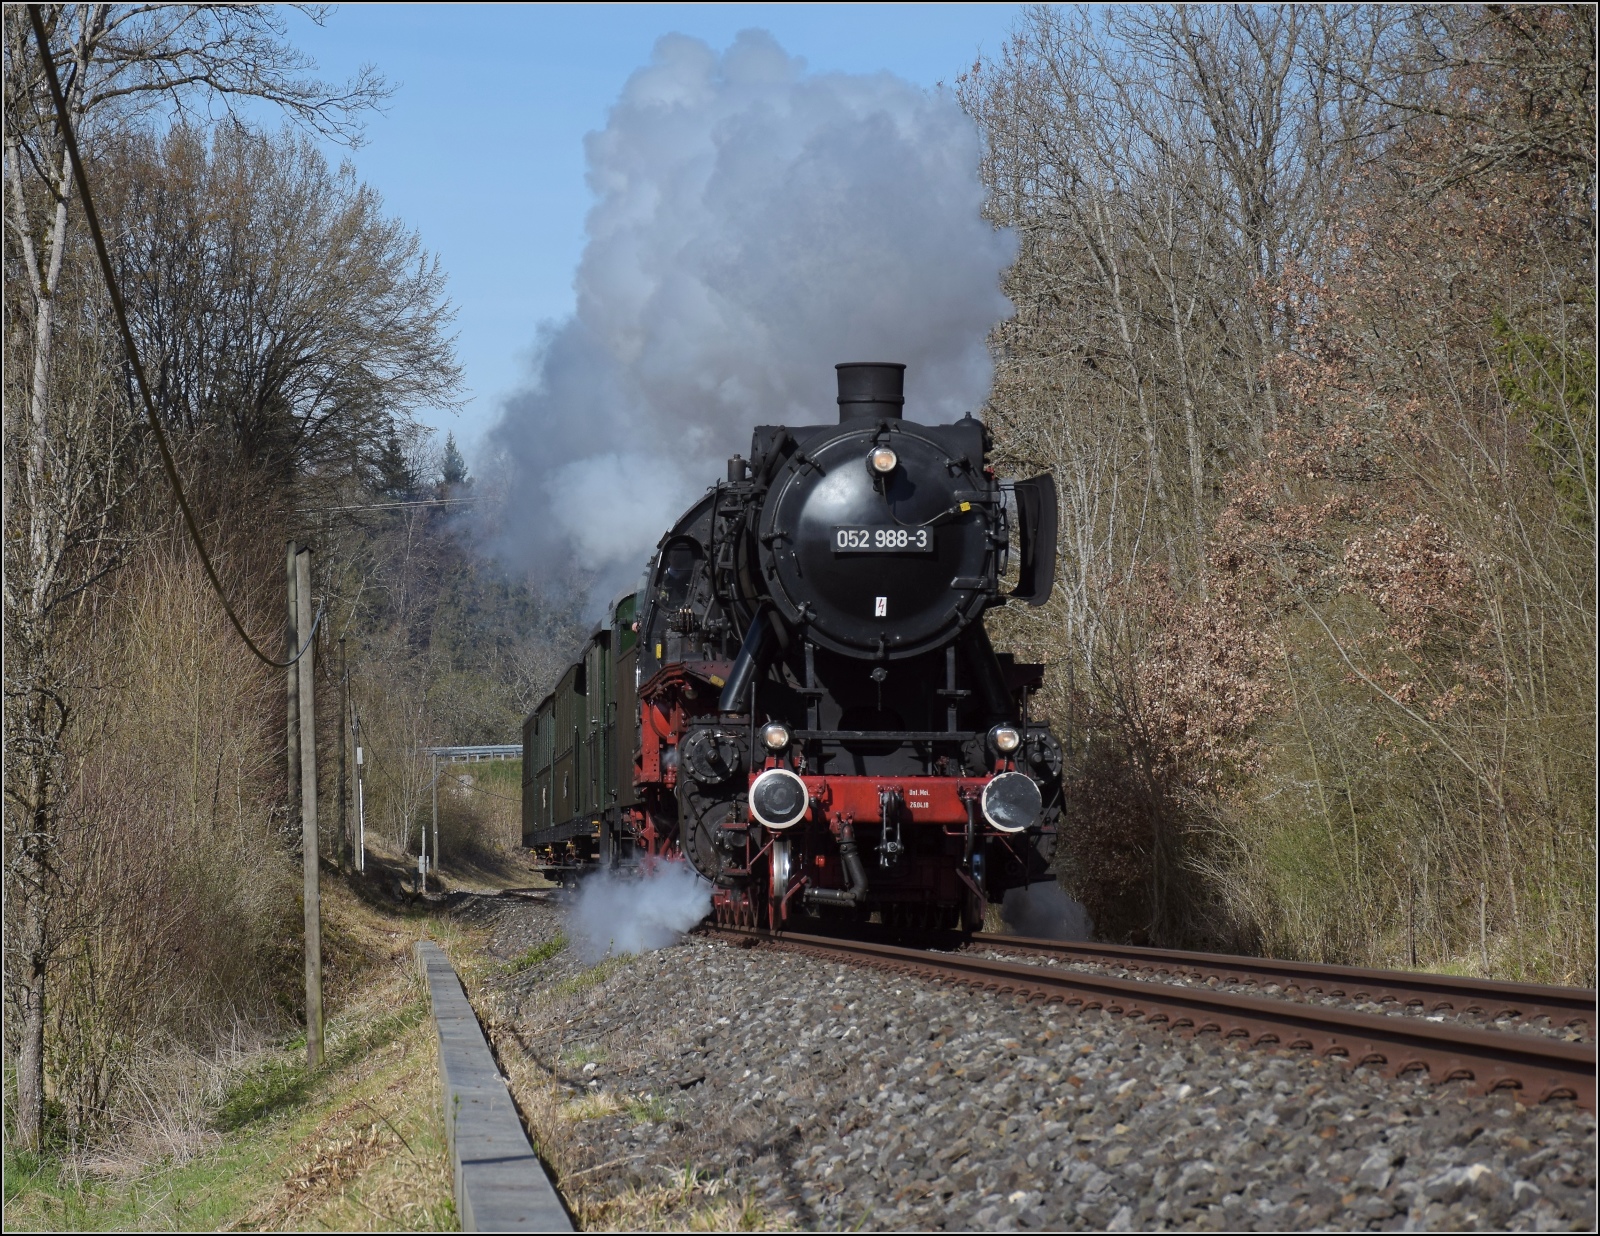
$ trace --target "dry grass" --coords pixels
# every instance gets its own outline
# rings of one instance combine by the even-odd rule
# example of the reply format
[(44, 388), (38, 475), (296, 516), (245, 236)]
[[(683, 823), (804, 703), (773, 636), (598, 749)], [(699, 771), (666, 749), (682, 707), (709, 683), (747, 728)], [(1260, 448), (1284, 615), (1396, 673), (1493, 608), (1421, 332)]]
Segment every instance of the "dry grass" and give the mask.
[[(402, 940), (380, 981), (369, 987), (360, 1003), (361, 1020), (369, 1025), (405, 1021), (411, 1025), (371, 1051), (362, 1040), (348, 1044), (349, 1063), (340, 1086), (324, 1089), (323, 1102), (296, 1123), (292, 1142), (274, 1164), (281, 1178), (235, 1225), (238, 1230), (452, 1230), (456, 1227), (446, 1146), (439, 1110), (436, 1038), (427, 1011), (427, 996), (413, 972), (408, 938)], [(330, 1056), (340, 1053), (341, 1043), (330, 1043)]]
[(657, 1187), (628, 1187), (608, 1197), (573, 1203), (582, 1229), (606, 1231), (696, 1231), (719, 1232), (777, 1230), (753, 1198), (734, 1194), (719, 1177), (704, 1177), (691, 1166), (665, 1173), (664, 1183)]
[(501, 852), (515, 852), (521, 845), (521, 759), (452, 764), (440, 773), (440, 813), (441, 851), (447, 864), (455, 853), (480, 848)]
[(160, 1144), (175, 1101), (179, 1120), (221, 1082), (219, 1067), (289, 1029), (281, 997), (293, 988), (295, 892), (281, 833), (282, 807), (275, 779), (273, 720), (282, 720), (281, 681), (254, 664), (220, 613), (202, 574), (184, 555), (157, 550), (118, 577), (85, 644), (86, 673), (97, 689), (74, 734), (55, 853), (53, 928), (58, 942), (47, 981), (46, 1075), (55, 1113), (52, 1135), (79, 1148), (149, 1134)]
[(456, 1227), (445, 1138), (439, 1110), (436, 1046), (425, 989), (414, 971), (411, 942), (434, 932), (456, 941), (461, 935), (451, 924), (371, 907), (331, 880), (324, 887), (329, 1016), (325, 1068), (313, 1074), (305, 1069), (303, 1040), (251, 1052), (226, 1064), (184, 1065), (190, 1078), (206, 1081), (181, 1103), (167, 1102), (164, 1129), (154, 1118), (145, 1134), (122, 1138), (94, 1156), (46, 1163), (7, 1163), (5, 1227), (58, 1230), (452, 1230)]

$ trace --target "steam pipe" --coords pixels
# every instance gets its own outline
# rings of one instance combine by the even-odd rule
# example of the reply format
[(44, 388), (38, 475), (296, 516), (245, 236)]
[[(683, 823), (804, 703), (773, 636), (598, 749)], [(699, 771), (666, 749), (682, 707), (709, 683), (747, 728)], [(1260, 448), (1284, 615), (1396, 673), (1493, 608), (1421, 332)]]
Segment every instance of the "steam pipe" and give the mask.
[(804, 894), (805, 901), (848, 906), (856, 906), (865, 896), (868, 889), (868, 881), (858, 850), (853, 830), (853, 825), (849, 819), (840, 819), (838, 826), (839, 851), (849, 885), (845, 890), (807, 888)]
[(754, 616), (730, 672), (719, 701), (719, 709), (724, 712), (739, 712), (744, 698), (757, 675), (764, 671), (770, 658), (775, 638), (769, 604), (763, 603)]

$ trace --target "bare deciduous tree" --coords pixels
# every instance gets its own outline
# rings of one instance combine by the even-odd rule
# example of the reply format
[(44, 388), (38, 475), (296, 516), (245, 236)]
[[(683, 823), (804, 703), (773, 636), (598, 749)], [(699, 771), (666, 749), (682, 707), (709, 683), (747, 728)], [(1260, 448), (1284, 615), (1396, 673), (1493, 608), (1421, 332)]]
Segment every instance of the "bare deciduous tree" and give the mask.
[[(118, 370), (72, 208), (76, 190), (27, 7), (12, 4), (3, 13), (5, 210), (4, 227), (6, 370), (4, 485), (6, 682), (5, 831), (7, 907), (20, 929), (7, 935), (6, 994), (19, 1024), (16, 1134), (20, 1147), (38, 1146), (44, 1106), (45, 979), (53, 948), (50, 918), (55, 840), (65, 738), (73, 713), (72, 613), (89, 598), (94, 581), (117, 563), (122, 545), (115, 519), (129, 484), (130, 423), (124, 395), (107, 378)], [(284, 41), (282, 18), (268, 6), (39, 5), (45, 37), (65, 95), (66, 110), (93, 167), (95, 150), (147, 114), (223, 107), (245, 96), (278, 104), (303, 125), (333, 136), (354, 137), (362, 111), (382, 100), (386, 87), (370, 70), (335, 89), (306, 76), (310, 65)]]
[(1028, 10), (1001, 56), (962, 79), (962, 101), (985, 128), (992, 217), (1020, 232), (1020, 255), (1006, 282), (1018, 314), (996, 331), (991, 425), (1016, 468), (1052, 467), (1062, 485), (1061, 596), (1044, 610), (1006, 614), (1015, 642), (1061, 665), (1046, 697), (1096, 741), (1080, 756), (1081, 837), (1110, 848), (1086, 859), (1132, 928), (1393, 963), (1397, 920), (1425, 918), (1444, 962), (1471, 936), (1472, 965), (1504, 973), (1591, 977), (1594, 905), (1592, 763), (1594, 662), (1594, 11), (1573, 6), (1282, 6)]
[(447, 331), (452, 315), (439, 265), (399, 221), (384, 217), (377, 194), (357, 181), (349, 165), (333, 174), (312, 144), (287, 132), (272, 138), (229, 124), (210, 138), (184, 126), (128, 140), (108, 160), (106, 182), (120, 190), (106, 208), (117, 226), (119, 279), (162, 414), (177, 431), (223, 468), (251, 470), (276, 484), (324, 484), (338, 477), (374, 480), (389, 436), (406, 432), (414, 409), (455, 407), (461, 377)]

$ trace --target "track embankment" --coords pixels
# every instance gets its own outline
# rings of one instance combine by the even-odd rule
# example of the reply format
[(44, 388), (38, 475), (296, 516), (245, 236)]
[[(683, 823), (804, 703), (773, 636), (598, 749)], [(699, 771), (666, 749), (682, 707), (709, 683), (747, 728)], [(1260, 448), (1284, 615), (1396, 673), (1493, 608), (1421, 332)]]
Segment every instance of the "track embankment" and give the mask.
[(495, 963), (472, 990), (538, 1144), (580, 1226), (627, 1228), (718, 1226), (953, 1230), (977, 1228), (1140, 1229), (1591, 1229), (1595, 1221), (1595, 1118), (1568, 1099), (1532, 1104), (1470, 1086), (1297, 1052), (1255, 1050), (1216, 1031), (1185, 1035), (1087, 1003), (1051, 1002), (807, 952), (702, 936), (658, 952), (589, 964), (565, 945), (559, 906), (485, 905)]
[[(1596, 1052), (1594, 1042), (1574, 1042), (1548, 1034), (1520, 1034), (1470, 1025), (1453, 1018), (1392, 1016), (1349, 1008), (1334, 1001), (1352, 987), (1368, 998), (1372, 972), (1363, 972), (1360, 988), (1344, 968), (1261, 962), (1258, 974), (1271, 975), (1291, 966), (1301, 988), (1329, 998), (1304, 1000), (1195, 983), (1195, 955), (1173, 954), (1172, 969), (1190, 982), (1121, 978), (1094, 968), (1027, 965), (980, 954), (943, 952), (788, 933), (778, 937), (732, 931), (734, 937), (906, 974), (973, 985), (1003, 994), (1109, 1011), (1189, 1033), (1211, 1032), (1253, 1046), (1304, 1052), (1374, 1069), (1392, 1078), (1419, 1071), (1436, 1081), (1458, 1081), (1477, 1094), (1505, 1091), (1528, 1103), (1567, 1098), (1594, 1112)], [(1507, 1020), (1534, 1013), (1547, 1022), (1553, 1010), (1562, 1025), (1593, 1021), (1593, 993), (1576, 989), (1543, 988), (1423, 975), (1386, 974), (1382, 983), (1389, 998), (1403, 1007), (1495, 1008)], [(1227, 959), (1204, 954), (1206, 967), (1225, 973)], [(1235, 958), (1236, 969), (1247, 973), (1258, 966), (1254, 959)], [(1049, 941), (1028, 941), (1022, 947), (1049, 953)], [(1007, 937), (985, 936), (975, 943), (992, 947)]]

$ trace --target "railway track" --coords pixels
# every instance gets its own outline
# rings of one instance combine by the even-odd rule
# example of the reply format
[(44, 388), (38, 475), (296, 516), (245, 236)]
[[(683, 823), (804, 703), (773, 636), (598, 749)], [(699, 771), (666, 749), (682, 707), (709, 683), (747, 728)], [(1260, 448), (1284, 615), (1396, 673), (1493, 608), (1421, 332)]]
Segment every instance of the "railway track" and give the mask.
[(1045, 940), (979, 932), (971, 937), (973, 946), (1150, 974), (1154, 977), (1278, 987), (1308, 997), (1336, 997), (1360, 1002), (1389, 1003), (1427, 1013), (1474, 1014), (1488, 1020), (1514, 1019), (1520, 1021), (1547, 1019), (1552, 1027), (1580, 1028), (1592, 1038), (1596, 1014), (1596, 992), (1588, 989), (1348, 967), (1142, 947)]
[[(1437, 1081), (1461, 1081), (1475, 1094), (1509, 1090), (1527, 1104), (1565, 1097), (1592, 1111), (1595, 1107), (1596, 1049), (1594, 1043), (1482, 1028), (1456, 1022), (1357, 1011), (1284, 998), (1148, 979), (1130, 979), (1075, 970), (855, 940), (718, 927), (708, 934), (938, 980), (959, 982), (1016, 997), (1110, 1011), (1189, 1034), (1213, 1031), (1228, 1039), (1276, 1050), (1307, 1050), (1394, 1077), (1421, 1070)], [(1455, 1009), (1457, 1000), (1522, 1016), (1576, 1016), (1571, 997), (1593, 1025), (1593, 992), (1374, 971), (1110, 946), (1064, 946), (1056, 942), (979, 934), (974, 944), (1069, 956), (1122, 967), (1133, 961), (1152, 972), (1273, 983), (1328, 995), (1358, 991), (1362, 996)], [(1542, 993), (1540, 1004), (1529, 993)]]

